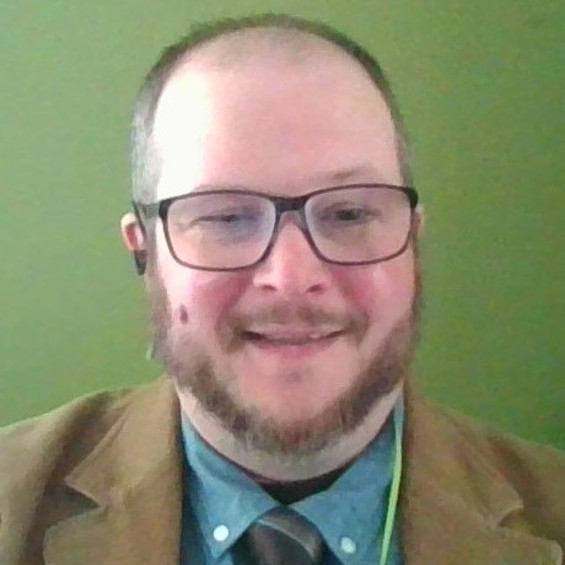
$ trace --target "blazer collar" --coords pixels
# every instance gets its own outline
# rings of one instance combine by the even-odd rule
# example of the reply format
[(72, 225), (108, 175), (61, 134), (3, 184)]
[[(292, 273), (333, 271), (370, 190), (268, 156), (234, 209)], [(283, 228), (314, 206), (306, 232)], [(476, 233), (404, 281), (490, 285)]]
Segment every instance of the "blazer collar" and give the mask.
[(150, 386), (141, 388), (111, 410), (124, 411), (98, 444), (64, 479), (76, 511), (70, 516), (52, 526), (46, 533), (44, 556), (46, 565), (88, 565), (109, 564), (132, 565), (142, 563), (159, 565), (178, 563), (179, 558), (182, 493), (179, 409), (174, 390), (170, 383), (162, 380)]
[(407, 565), (458, 565), (462, 563), (488, 563), (504, 565), (561, 564), (562, 552), (557, 543), (527, 533), (526, 526), (515, 530), (510, 525), (525, 524), (522, 499), (510, 483), (491, 462), (494, 451), (488, 456), (487, 447), (474, 439), (460, 423), (461, 417), (457, 419), (430, 405), (409, 386), (406, 393), (407, 414), (404, 435), (405, 460), (402, 479), (401, 512), (404, 551)]

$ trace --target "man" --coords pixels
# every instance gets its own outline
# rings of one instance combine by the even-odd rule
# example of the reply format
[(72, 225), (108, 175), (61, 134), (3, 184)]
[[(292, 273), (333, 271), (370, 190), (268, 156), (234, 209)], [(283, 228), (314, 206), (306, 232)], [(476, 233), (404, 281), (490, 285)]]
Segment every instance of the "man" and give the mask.
[(264, 16), (203, 26), (164, 53), (147, 78), (136, 102), (132, 140), (134, 211), (122, 218), (122, 236), (146, 282), (155, 330), (155, 355), (166, 369), (167, 378), (142, 389), (85, 398), (45, 416), (5, 430), (0, 438), (0, 564), (237, 564), (249, 563), (400, 564), (556, 564), (562, 562), (565, 542), (565, 460), (557, 451), (498, 434), (426, 403), (411, 387), (407, 369), (416, 341), (421, 292), (417, 242), (423, 227), (423, 210), (412, 187), (402, 126), (389, 88), (378, 65), (362, 48), (325, 26), (282, 16)]

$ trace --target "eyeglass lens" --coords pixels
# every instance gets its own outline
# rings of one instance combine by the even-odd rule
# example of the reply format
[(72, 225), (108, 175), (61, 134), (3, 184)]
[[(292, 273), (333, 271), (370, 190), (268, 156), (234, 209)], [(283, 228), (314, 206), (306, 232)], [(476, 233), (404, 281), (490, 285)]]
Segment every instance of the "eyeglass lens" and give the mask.
[[(198, 194), (176, 200), (169, 207), (167, 219), (168, 236), (173, 253), (180, 262), (196, 267), (215, 269), (233, 269), (248, 266), (260, 260), (271, 243), (277, 221), (276, 205), (268, 197), (242, 192), (219, 192)], [(315, 193), (305, 202), (304, 215), (308, 231), (318, 254), (330, 262), (355, 263), (376, 261), (394, 254), (401, 250), (407, 239), (411, 222), (411, 209), (408, 197), (402, 190), (382, 187), (363, 186), (335, 189)]]

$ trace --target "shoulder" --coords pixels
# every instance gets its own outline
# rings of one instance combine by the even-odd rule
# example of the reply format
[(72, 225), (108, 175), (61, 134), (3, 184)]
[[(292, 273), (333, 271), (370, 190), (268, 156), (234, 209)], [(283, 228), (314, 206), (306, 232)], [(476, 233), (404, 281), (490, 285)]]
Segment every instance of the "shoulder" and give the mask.
[(44, 415), (0, 429), (0, 563), (29, 563), (29, 556), (41, 553), (47, 529), (52, 526), (91, 509), (107, 497), (110, 490), (118, 485), (125, 491), (132, 485), (138, 483), (146, 470), (177, 468), (178, 463), (174, 455), (168, 456), (174, 441), (178, 423), (174, 389), (169, 379), (161, 379), (153, 383), (127, 390), (93, 394), (74, 401)]
[(103, 392), (90, 395), (77, 399), (48, 413), (0, 428), (0, 491), (5, 483), (13, 477), (21, 476), (26, 467), (35, 468), (48, 466), (52, 462), (61, 457), (62, 453), (71, 445), (76, 445), (74, 439), (78, 436), (86, 436), (103, 433), (120, 417), (120, 408), (131, 394), (128, 390), (118, 392)]
[(510, 522), (518, 516), (525, 528), (548, 534), (551, 538), (565, 542), (565, 454), (555, 448), (523, 439), (480, 422), (451, 410), (440, 407), (414, 393), (408, 405), (408, 418), (407, 425), (413, 466), (426, 466), (426, 478), (434, 475), (441, 478), (442, 483), (457, 491), (466, 502), (479, 508), (488, 508), (504, 492), (507, 501), (514, 500), (516, 505), (515, 514), (507, 514)]
[(106, 391), (88, 395), (72, 401), (48, 413), (0, 428), (0, 495), (22, 486), (31, 487), (34, 483), (41, 484), (52, 474), (63, 474), (70, 469), (87, 454), (118, 424), (131, 405), (136, 403), (138, 397), (143, 395), (147, 386), (115, 391)]
[(457, 443), (459, 452), (465, 452), (470, 456), (474, 455), (482, 458), (489, 463), (503, 476), (508, 479), (521, 494), (527, 494), (533, 485), (544, 485), (544, 490), (559, 492), (565, 500), (565, 453), (553, 447), (524, 439), (448, 409), (436, 408), (438, 418), (450, 431)]

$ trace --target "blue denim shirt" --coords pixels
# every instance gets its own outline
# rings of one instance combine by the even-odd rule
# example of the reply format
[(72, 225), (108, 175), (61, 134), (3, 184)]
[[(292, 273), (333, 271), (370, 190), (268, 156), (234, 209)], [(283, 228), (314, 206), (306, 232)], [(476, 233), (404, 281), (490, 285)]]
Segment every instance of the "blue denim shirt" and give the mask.
[[(239, 469), (209, 447), (199, 436), (187, 421), (183, 421), (183, 437), (187, 463), (182, 525), (181, 554), (181, 565), (232, 565), (231, 548), (257, 518), (280, 504)], [(379, 562), (392, 473), (395, 434), (393, 420), (389, 418), (383, 430), (364, 452), (329, 488), (289, 506), (316, 525), (330, 550), (324, 565), (367, 565)], [(394, 529), (387, 565), (402, 565), (397, 522)], [(400, 414), (402, 422), (403, 406), (401, 400), (395, 408)]]

